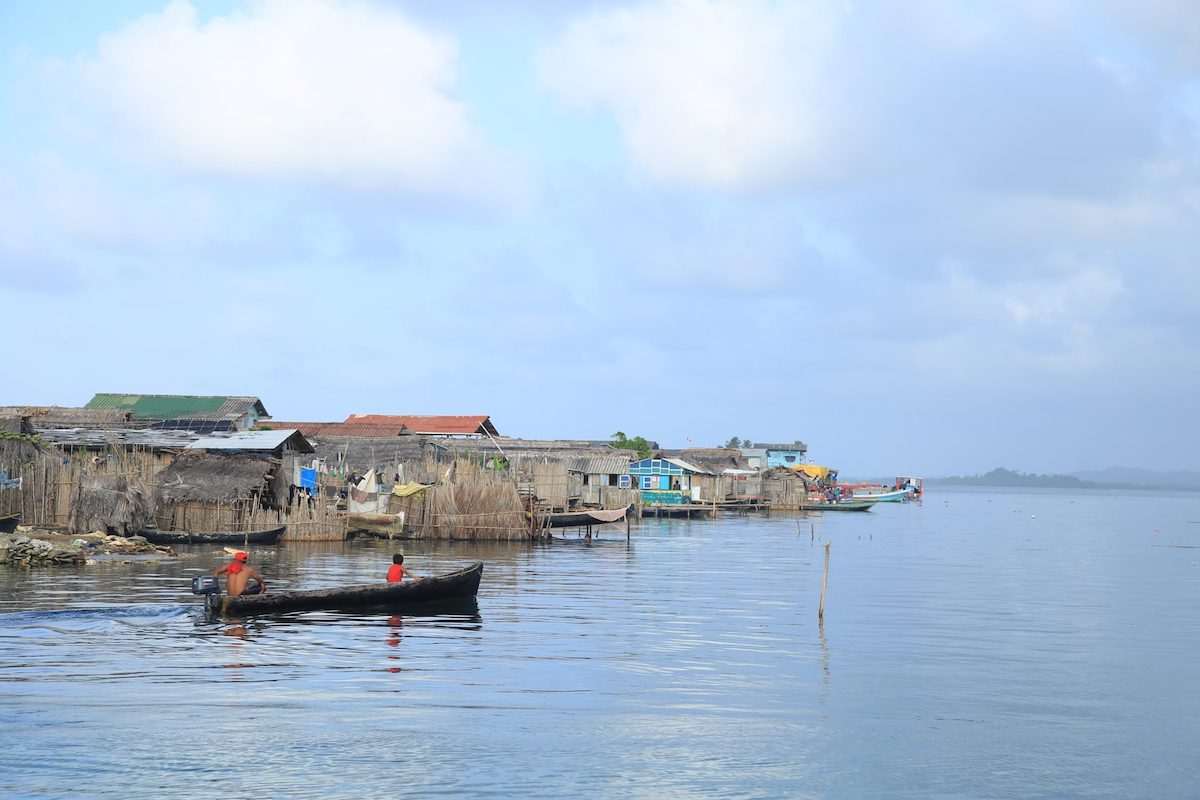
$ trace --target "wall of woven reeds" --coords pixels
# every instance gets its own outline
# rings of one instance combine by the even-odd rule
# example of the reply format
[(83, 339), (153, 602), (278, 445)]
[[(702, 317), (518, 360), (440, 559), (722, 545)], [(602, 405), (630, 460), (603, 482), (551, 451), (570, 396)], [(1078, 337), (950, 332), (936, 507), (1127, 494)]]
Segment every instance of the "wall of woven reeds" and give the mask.
[(287, 529), (283, 537), (284, 541), (300, 540), (313, 541), (341, 541), (347, 537), (347, 525), (344, 517), (327, 498), (316, 497), (310, 506), (307, 502), (278, 509), (262, 509), (255, 498), (226, 503), (212, 503), (189, 501), (159, 505), (157, 523), (159, 530), (182, 531), (214, 531), (247, 532), (271, 529), (286, 525)]

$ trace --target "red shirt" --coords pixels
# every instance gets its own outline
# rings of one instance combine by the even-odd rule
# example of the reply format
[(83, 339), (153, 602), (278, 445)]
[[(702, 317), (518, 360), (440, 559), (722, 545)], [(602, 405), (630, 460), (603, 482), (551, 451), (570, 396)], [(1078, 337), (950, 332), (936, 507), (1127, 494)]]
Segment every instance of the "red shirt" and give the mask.
[(389, 569), (387, 576), (387, 582), (401, 582), (404, 575), (405, 574), (403, 565), (397, 564), (393, 564)]

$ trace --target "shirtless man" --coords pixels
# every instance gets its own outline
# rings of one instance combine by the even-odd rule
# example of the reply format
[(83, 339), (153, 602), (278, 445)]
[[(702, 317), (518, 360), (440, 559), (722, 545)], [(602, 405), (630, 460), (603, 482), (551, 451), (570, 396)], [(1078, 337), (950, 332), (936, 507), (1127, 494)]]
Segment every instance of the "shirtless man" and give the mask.
[[(218, 577), (224, 573), (227, 578), (227, 594), (231, 597), (243, 595), (265, 594), (265, 581), (252, 566), (247, 565), (248, 553), (239, 551), (234, 556), (234, 560), (229, 564), (214, 571), (213, 576)], [(251, 578), (257, 583), (248, 585)]]

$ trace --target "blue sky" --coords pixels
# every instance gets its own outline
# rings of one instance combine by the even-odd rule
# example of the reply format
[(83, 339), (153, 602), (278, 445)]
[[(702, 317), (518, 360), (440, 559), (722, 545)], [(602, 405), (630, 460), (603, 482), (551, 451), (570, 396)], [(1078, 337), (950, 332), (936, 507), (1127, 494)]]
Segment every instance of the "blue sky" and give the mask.
[(80, 2), (0, 5), (0, 289), (10, 346), (0, 404), (82, 404), (96, 391), (259, 395), (276, 418), (335, 420), (356, 413), (488, 413), (505, 435), (604, 438), (617, 429), (671, 446), (716, 445), (731, 437), (808, 442), (813, 459), (859, 475), (964, 473), (1000, 466), (1042, 472), (1120, 465), (1191, 469), (1200, 446), (1200, 225), (1200, 12), (1192, 2), (796, 2), (684, 0), (641, 2)]

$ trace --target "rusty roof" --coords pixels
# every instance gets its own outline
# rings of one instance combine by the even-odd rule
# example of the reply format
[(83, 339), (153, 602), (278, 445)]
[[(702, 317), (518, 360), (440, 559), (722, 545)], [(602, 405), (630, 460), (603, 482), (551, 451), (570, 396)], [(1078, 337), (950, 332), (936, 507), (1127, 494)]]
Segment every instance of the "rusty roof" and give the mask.
[(402, 426), (412, 433), (417, 434), (446, 435), (499, 435), (487, 415), (464, 416), (406, 415), (351, 414), (344, 422), (349, 423), (376, 425)]
[[(385, 425), (361, 423), (333, 422), (302, 422), (286, 421), (282, 422), (272, 419), (266, 425), (273, 429), (297, 429), (306, 437), (317, 436), (330, 436), (375, 438), (399, 436), (406, 428), (401, 425)], [(260, 428), (265, 426), (260, 424)]]

